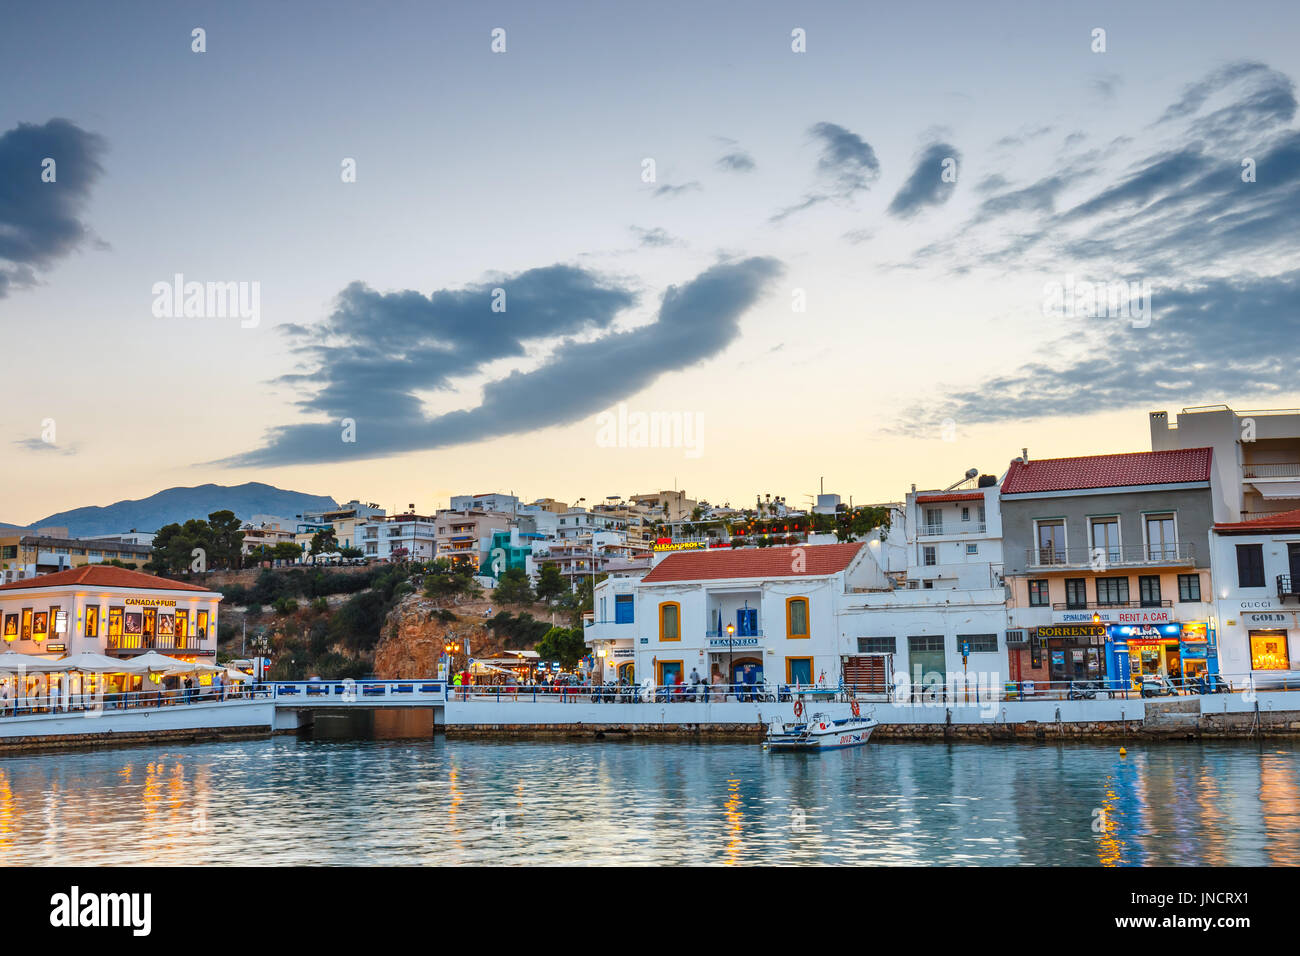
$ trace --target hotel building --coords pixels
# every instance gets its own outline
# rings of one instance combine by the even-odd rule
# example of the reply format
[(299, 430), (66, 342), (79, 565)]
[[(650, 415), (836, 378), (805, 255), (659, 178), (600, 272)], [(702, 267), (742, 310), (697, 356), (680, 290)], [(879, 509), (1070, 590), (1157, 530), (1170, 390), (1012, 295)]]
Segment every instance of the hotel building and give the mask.
[(1184, 449), (1031, 461), (1026, 457), (1013, 460), (1001, 487), (1004, 570), (1007, 586), (1009, 664), (1011, 680), (1138, 682), (1144, 674), (1190, 677), (1219, 670), (1211, 613), (1209, 537), (1218, 489), (1211, 448)]

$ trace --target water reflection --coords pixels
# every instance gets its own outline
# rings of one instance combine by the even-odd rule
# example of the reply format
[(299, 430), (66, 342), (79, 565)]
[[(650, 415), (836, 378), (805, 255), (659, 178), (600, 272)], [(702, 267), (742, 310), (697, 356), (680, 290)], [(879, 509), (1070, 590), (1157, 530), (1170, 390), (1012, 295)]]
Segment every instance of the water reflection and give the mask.
[(709, 864), (778, 863), (1088, 865), (1295, 865), (1300, 862), (1300, 749), (1221, 742), (1131, 746), (1125, 758), (1112, 746), (891, 743), (818, 755), (770, 755), (751, 745), (632, 742), (450, 741), (422, 736), (415, 740), (292, 739), (10, 756), (0, 760), (0, 863), (6, 864), (335, 864), (476, 862), (506, 864), (612, 863)]

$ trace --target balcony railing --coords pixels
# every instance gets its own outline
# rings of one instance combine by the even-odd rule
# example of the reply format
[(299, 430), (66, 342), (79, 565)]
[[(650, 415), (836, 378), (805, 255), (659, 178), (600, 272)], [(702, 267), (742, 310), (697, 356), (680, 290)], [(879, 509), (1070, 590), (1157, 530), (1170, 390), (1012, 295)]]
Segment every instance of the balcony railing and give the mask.
[(922, 526), (920, 532), (920, 536), (938, 536), (948, 534), (962, 534), (966, 533), (981, 534), (986, 533), (987, 527), (985, 522), (974, 521), (953, 522), (947, 525), (941, 524), (926, 524)]
[(1243, 479), (1259, 479), (1282, 478), (1296, 479), (1300, 477), (1300, 462), (1288, 462), (1284, 463), (1243, 464)]
[(1195, 565), (1195, 546), (1187, 541), (1174, 544), (1154, 544), (1111, 547), (1033, 548), (1026, 549), (1026, 568), (1086, 568), (1096, 571), (1104, 571), (1111, 568), (1152, 566)]
[(1173, 604), (1172, 599), (1162, 599), (1149, 601), (1133, 600), (1118, 602), (1110, 602), (1096, 601), (1053, 603), (1051, 607), (1053, 611), (1076, 610), (1102, 610), (1125, 609), (1158, 608), (1172, 608)]
[(1279, 598), (1284, 600), (1289, 597), (1294, 597), (1300, 600), (1300, 578), (1294, 578), (1289, 574), (1283, 574), (1277, 576), (1277, 591)]

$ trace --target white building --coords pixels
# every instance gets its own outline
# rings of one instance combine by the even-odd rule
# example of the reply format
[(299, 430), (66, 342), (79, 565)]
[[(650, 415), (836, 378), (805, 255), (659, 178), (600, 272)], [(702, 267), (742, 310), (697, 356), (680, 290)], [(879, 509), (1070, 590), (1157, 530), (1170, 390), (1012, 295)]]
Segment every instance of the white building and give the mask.
[(907, 571), (908, 587), (926, 589), (985, 589), (1001, 587), (1003, 564), (999, 488), (995, 478), (984, 487), (961, 491), (912, 491), (907, 495), (906, 516), (909, 565)]
[(1264, 671), (1300, 670), (1300, 630), (1297, 625), (1297, 613), (1300, 609), (1300, 509), (1248, 521), (1217, 523), (1211, 533), (1211, 579), (1215, 590), (1214, 605), (1218, 628), (1220, 671), (1229, 677)]
[(1224, 404), (1183, 409), (1172, 424), (1166, 411), (1149, 412), (1152, 451), (1212, 447), (1217, 482), (1214, 519), (1221, 522), (1235, 522), (1300, 509), (1300, 412), (1295, 409), (1235, 411)]
[(384, 561), (425, 561), (434, 559), (436, 551), (436, 523), (434, 517), (411, 514), (373, 517), (358, 525), (355, 534), (358, 548), (362, 550), (366, 558)]
[(469, 511), (473, 510), (503, 513), (512, 513), (520, 509), (520, 501), (518, 497), (510, 494), (494, 493), (485, 493), (481, 494), (454, 496), (450, 498), (450, 511)]

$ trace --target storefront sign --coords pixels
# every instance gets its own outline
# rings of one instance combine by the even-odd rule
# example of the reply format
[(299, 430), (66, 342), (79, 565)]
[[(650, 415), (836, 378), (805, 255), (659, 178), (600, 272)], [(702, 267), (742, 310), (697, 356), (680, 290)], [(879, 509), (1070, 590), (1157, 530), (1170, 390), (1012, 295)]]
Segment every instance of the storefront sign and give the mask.
[(635, 657), (635, 648), (628, 648), (615, 648), (612, 652), (612, 657), (615, 659), (623, 659)]
[(1147, 625), (1112, 625), (1107, 628), (1107, 632), (1112, 641), (1120, 642), (1127, 641), (1131, 643), (1173, 641), (1179, 641), (1183, 625), (1176, 623), (1157, 626)]
[(66, 652), (66, 645), (62, 643), (51, 643), (46, 646), (46, 650), (53, 652)]
[(1295, 613), (1287, 613), (1273, 612), (1271, 613), (1243, 613), (1241, 616), (1244, 624), (1248, 626), (1263, 627), (1285, 627), (1289, 628), (1295, 626)]
[(1098, 618), (1100, 623), (1109, 624), (1136, 625), (1166, 624), (1172, 620), (1172, 611), (1167, 608), (1148, 608), (1144, 609), (1104, 609), (1059, 611), (1053, 612), (1053, 622), (1058, 623), (1094, 623), (1094, 616)]
[(683, 542), (681, 543), (665, 543), (667, 544), (656, 543), (653, 547), (654, 552), (670, 552), (690, 550), (701, 550), (705, 548), (704, 542)]
[(1036, 635), (1041, 638), (1082, 638), (1101, 637), (1104, 633), (1103, 625), (1090, 623), (1088, 624), (1060, 624), (1045, 626), (1038, 626)]
[(755, 647), (759, 645), (760, 641), (759, 637), (733, 637), (731, 638), (709, 638), (709, 644), (710, 648), (722, 648)]
[(171, 599), (151, 598), (127, 598), (124, 603), (127, 605), (134, 605), (150, 607), (175, 607), (176, 601)]

